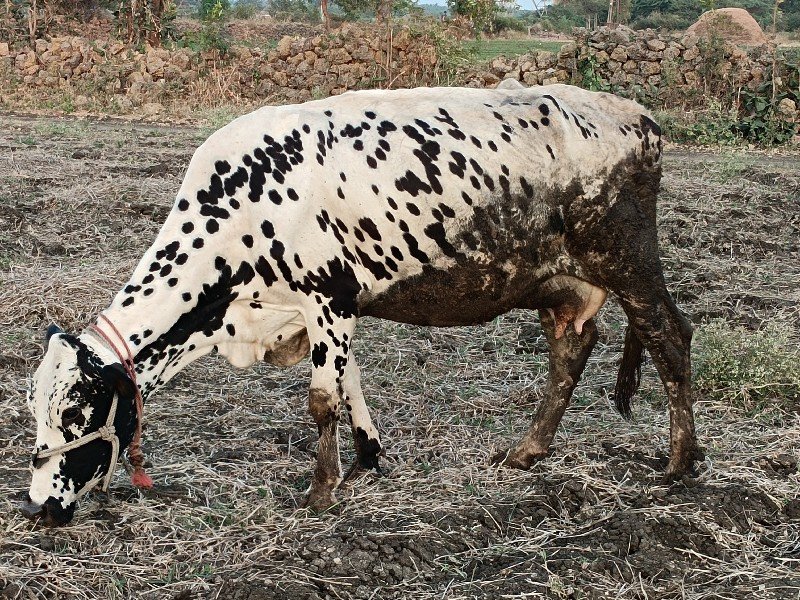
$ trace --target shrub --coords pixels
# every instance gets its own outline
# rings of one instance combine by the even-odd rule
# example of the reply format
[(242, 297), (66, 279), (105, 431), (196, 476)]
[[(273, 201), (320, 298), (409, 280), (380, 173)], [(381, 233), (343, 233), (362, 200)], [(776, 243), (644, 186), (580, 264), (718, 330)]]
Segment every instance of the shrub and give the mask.
[(306, 22), (317, 23), (320, 19), (319, 9), (315, 3), (304, 0), (268, 0), (267, 5), (268, 11), (275, 19)]
[(664, 31), (677, 31), (687, 29), (693, 22), (693, 20), (681, 15), (668, 13), (662, 13), (658, 11), (637, 18), (631, 22), (631, 27), (638, 30), (643, 29), (652, 29)]
[(736, 127), (739, 121), (738, 112), (734, 106), (726, 107), (714, 97), (708, 99), (707, 107), (703, 110), (698, 109), (688, 112), (683, 110), (671, 111), (666, 111), (659, 113), (659, 119), (664, 131), (665, 138), (673, 142), (709, 145), (729, 145), (738, 143), (741, 139)]
[(237, 0), (230, 10), (230, 16), (235, 19), (250, 19), (261, 12), (265, 9), (265, 4), (264, 0)]
[(514, 16), (502, 13), (498, 13), (494, 19), (493, 30), (497, 33), (504, 31), (508, 31), (527, 32), (527, 26), (523, 20)]
[(198, 16), (203, 21), (223, 22), (229, 14), (230, 10), (230, 4), (229, 0), (200, 0), (198, 7)]
[(774, 402), (783, 407), (792, 408), (800, 401), (800, 351), (789, 342), (786, 328), (775, 324), (769, 324), (764, 330), (751, 331), (736, 327), (722, 320), (714, 320), (695, 331), (694, 354), (694, 381), (697, 389), (720, 401), (734, 403), (748, 410), (761, 409)]

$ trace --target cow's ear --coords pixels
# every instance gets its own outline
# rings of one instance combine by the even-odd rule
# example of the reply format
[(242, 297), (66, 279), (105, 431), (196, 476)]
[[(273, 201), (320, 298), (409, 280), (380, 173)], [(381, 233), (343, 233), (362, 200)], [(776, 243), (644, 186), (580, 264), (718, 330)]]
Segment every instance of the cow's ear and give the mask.
[(48, 344), (51, 338), (55, 335), (63, 333), (60, 327), (59, 327), (54, 323), (47, 327), (45, 339), (45, 344)]
[(122, 400), (132, 400), (136, 393), (136, 389), (135, 385), (120, 363), (116, 363), (104, 366), (101, 374), (104, 382), (110, 391), (117, 393)]

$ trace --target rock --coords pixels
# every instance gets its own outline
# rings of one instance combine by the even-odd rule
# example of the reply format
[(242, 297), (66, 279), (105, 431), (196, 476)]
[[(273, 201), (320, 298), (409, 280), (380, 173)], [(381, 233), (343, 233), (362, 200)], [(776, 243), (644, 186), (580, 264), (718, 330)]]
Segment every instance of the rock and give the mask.
[(292, 38), (289, 36), (285, 36), (280, 39), (276, 47), (277, 54), (281, 58), (286, 58), (290, 55), (291, 51)]
[(181, 68), (175, 65), (170, 64), (164, 67), (164, 79), (168, 81), (173, 81), (181, 79), (183, 75), (183, 72)]
[(154, 76), (163, 76), (164, 68), (165, 64), (163, 60), (159, 57), (151, 53), (148, 53), (146, 61), (146, 68), (147, 72)]
[(319, 57), (315, 60), (313, 64), (314, 70), (319, 73), (327, 73), (330, 67), (330, 64), (327, 59)]
[(272, 80), (278, 85), (285, 88), (288, 84), (288, 74), (284, 71), (276, 71), (273, 75)]
[(628, 27), (623, 25), (619, 25), (615, 28), (610, 30), (608, 34), (608, 39), (612, 42), (618, 44), (622, 44), (630, 42), (635, 36), (635, 31)]
[(609, 84), (620, 86), (626, 84), (626, 75), (625, 71), (621, 70), (615, 70), (609, 80)]
[(10, 52), (9, 44), (6, 42), (0, 42), (0, 57), (4, 57), (9, 56)]
[(670, 62), (674, 61), (679, 57), (681, 52), (680, 48), (676, 46), (671, 45), (665, 49), (662, 54), (663, 61), (670, 61)]
[(190, 68), (191, 64), (191, 58), (186, 52), (180, 52), (173, 55), (171, 59), (171, 63), (176, 66), (182, 70), (186, 70)]
[(529, 71), (523, 73), (523, 81), (526, 86), (538, 85), (539, 81), (538, 80), (538, 75), (533, 72)]
[(616, 46), (610, 55), (610, 59), (618, 62), (623, 63), (628, 60), (628, 56), (626, 50), (621, 46)]
[(354, 61), (371, 62), (373, 55), (373, 51), (366, 45), (362, 44), (353, 50), (352, 57)]
[(644, 61), (639, 63), (638, 67), (641, 74), (645, 76), (650, 76), (662, 73), (661, 72), (661, 64), (658, 62), (648, 62)]
[(241, 46), (238, 45), (230, 47), (230, 51), (233, 56), (239, 60), (247, 60), (252, 58), (252, 53), (251, 49), (245, 46)]
[(652, 51), (662, 51), (666, 48), (666, 44), (662, 41), (658, 39), (651, 39), (646, 42), (648, 48)]
[(555, 66), (557, 63), (557, 58), (555, 54), (551, 52), (547, 51), (542, 51), (537, 54), (536, 59), (536, 63), (539, 69), (546, 69)]
[(700, 49), (695, 45), (690, 47), (689, 47), (684, 51), (683, 56), (683, 60), (687, 62), (694, 60), (700, 56)]
[(492, 61), (490, 65), (492, 72), (501, 77), (513, 69), (510, 64), (502, 57), (498, 57)]
[(795, 101), (789, 98), (783, 98), (778, 104), (777, 111), (783, 121), (788, 122), (795, 122), (797, 119), (797, 107)]
[(699, 74), (695, 70), (690, 70), (684, 73), (684, 77), (688, 86), (692, 88), (699, 88), (701, 79)]
[(329, 60), (330, 64), (337, 65), (345, 64), (351, 62), (352, 57), (345, 49), (341, 48), (333, 48), (327, 53), (326, 58)]
[(73, 69), (77, 67), (83, 60), (83, 55), (79, 52), (75, 52), (66, 60), (66, 64)]

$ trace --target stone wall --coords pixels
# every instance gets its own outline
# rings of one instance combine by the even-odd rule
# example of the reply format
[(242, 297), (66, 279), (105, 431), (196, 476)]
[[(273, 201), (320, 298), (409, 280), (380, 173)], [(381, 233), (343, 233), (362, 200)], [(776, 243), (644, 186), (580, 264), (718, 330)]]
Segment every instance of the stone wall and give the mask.
[[(145, 104), (157, 112), (157, 103), (175, 99), (222, 104), (244, 100), (256, 103), (298, 102), (355, 89), (437, 85), (442, 62), (433, 36), (400, 29), (391, 34), (381, 27), (347, 26), (329, 34), (283, 37), (274, 48), (233, 47), (224, 57), (216, 49), (197, 53), (188, 49), (146, 48), (140, 51), (115, 42), (93, 42), (72, 36), (37, 40), (33, 47), (15, 48), (0, 42), (0, 80), (5, 79), (19, 95), (31, 88), (55, 89), (70, 95), (75, 109), (102, 109), (112, 105), (123, 113)], [(756, 90), (774, 76), (779, 93), (791, 78), (781, 78), (784, 60), (774, 63), (775, 48), (767, 46), (747, 52), (737, 46), (660, 36), (649, 30), (636, 32), (624, 26), (581, 32), (558, 52), (540, 52), (511, 59), (500, 57), (479, 69), (462, 72), (459, 79), (468, 86), (489, 87), (511, 77), (526, 84), (573, 83), (589, 88), (621, 92), (657, 107), (706, 103), (708, 95), (738, 94), (741, 88)], [(798, 119), (793, 99), (783, 103), (787, 118)]]
[(478, 87), (493, 86), (503, 79), (514, 78), (528, 85), (556, 83), (574, 83), (588, 88), (627, 93), (643, 101), (665, 106), (677, 105), (688, 106), (694, 101), (706, 103), (708, 95), (737, 94), (740, 89), (756, 90), (772, 79), (774, 67), (778, 92), (788, 81), (783, 72), (785, 60), (774, 62), (776, 49), (772, 45), (749, 50), (719, 41), (706, 41), (691, 37), (680, 39), (659, 35), (652, 30), (634, 31), (621, 25), (613, 29), (603, 27), (593, 32), (581, 31), (574, 41), (564, 45), (559, 53), (544, 51), (511, 59), (501, 57), (491, 61), (488, 70), (472, 71), (466, 75), (467, 85)]
[(334, 32), (307, 37), (285, 36), (271, 49), (235, 45), (223, 56), (217, 49), (195, 52), (186, 48), (171, 50), (146, 46), (142, 51), (114, 42), (95, 42), (75, 37), (54, 37), (48, 40), (40, 39), (31, 47), (12, 48), (6, 43), (0, 43), (0, 78), (5, 78), (18, 88), (60, 88), (73, 94), (78, 110), (90, 104), (95, 105), (99, 96), (103, 96), (125, 112), (131, 108), (206, 89), (209, 94), (218, 94), (223, 99), (249, 99), (280, 102), (296, 102), (341, 93), (348, 90), (381, 87), (406, 87), (436, 84), (436, 45), (424, 35), (413, 36), (403, 29), (388, 37), (386, 30), (367, 26), (347, 26)]

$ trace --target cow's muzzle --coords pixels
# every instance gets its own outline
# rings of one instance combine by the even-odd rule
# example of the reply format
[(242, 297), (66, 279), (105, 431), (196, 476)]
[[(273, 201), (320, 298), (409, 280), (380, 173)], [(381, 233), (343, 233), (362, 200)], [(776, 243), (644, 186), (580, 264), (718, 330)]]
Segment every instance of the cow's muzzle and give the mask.
[(65, 510), (55, 498), (51, 497), (46, 500), (44, 504), (40, 505), (33, 502), (27, 493), (20, 506), (21, 511), (26, 518), (36, 521), (48, 527), (55, 527), (67, 524), (73, 517), (75, 508), (74, 504), (70, 505)]

